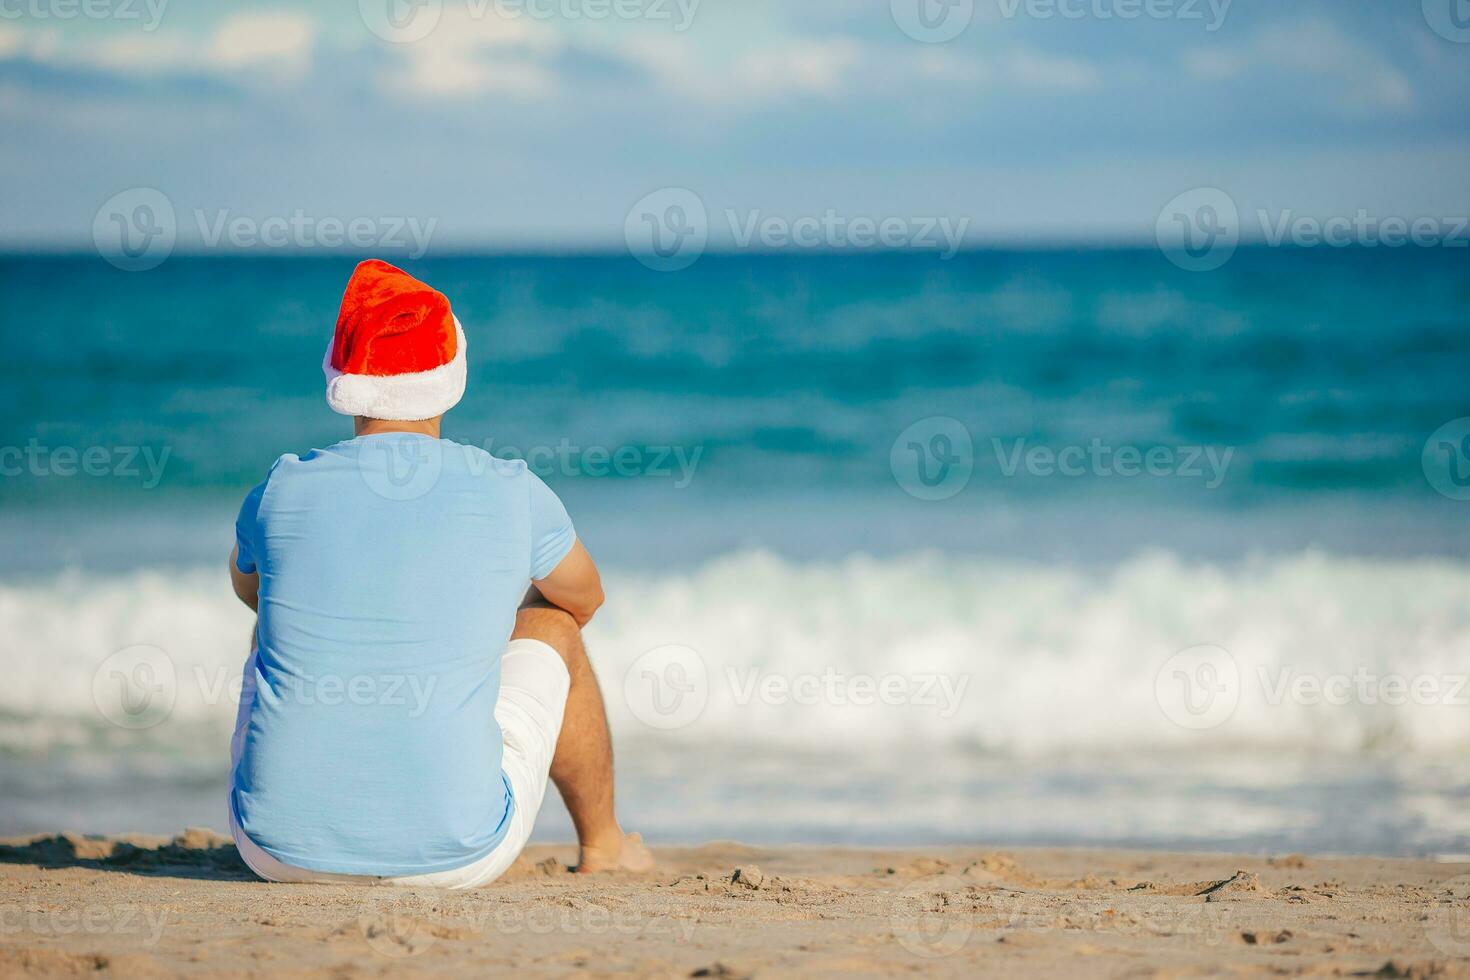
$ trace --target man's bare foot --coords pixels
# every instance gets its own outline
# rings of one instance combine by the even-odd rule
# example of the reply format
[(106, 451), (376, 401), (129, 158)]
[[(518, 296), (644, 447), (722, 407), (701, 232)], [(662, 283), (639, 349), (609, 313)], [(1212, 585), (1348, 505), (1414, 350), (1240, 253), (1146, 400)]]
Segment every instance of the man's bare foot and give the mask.
[(579, 861), (575, 870), (579, 873), (589, 873), (620, 870), (624, 871), (641, 872), (652, 870), (655, 866), (655, 859), (636, 831), (606, 844), (587, 844), (580, 847)]

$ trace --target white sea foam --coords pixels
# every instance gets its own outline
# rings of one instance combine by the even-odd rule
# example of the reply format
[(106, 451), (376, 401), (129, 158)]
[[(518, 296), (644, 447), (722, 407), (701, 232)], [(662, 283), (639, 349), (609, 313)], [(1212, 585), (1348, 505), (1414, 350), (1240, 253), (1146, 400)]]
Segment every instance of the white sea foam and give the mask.
[[(1104, 570), (921, 554), (882, 560), (856, 556), (834, 563), (796, 563), (761, 552), (717, 559), (688, 574), (608, 573), (609, 602), (587, 635), (619, 737), (665, 739), (667, 744), (752, 743), (803, 750), (835, 745), (919, 744), (1024, 755), (1080, 750), (1268, 748), (1293, 751), (1454, 753), (1470, 746), (1470, 602), (1470, 565), (1438, 560), (1345, 559), (1311, 552), (1223, 565), (1192, 563), (1162, 552), (1141, 555)], [(0, 583), (0, 634), (7, 676), (0, 688), (0, 749), (25, 752), (118, 743), (224, 751), (252, 617), (232, 596), (221, 569), (68, 575)], [(138, 645), (159, 648), (175, 678), (171, 712), (154, 727), (136, 732), (108, 724), (93, 689), (100, 668), (115, 652)], [(1199, 711), (1199, 695), (1212, 692), (1234, 710)], [(1205, 655), (1170, 656), (1204, 643)]]

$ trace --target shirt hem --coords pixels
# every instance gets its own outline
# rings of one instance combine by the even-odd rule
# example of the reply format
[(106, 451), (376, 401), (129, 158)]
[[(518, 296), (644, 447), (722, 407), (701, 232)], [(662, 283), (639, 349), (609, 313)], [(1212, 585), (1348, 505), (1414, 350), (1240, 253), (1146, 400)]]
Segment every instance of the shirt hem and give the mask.
[(311, 872), (381, 878), (386, 877), (404, 877), (461, 870), (482, 860), (502, 844), (508, 835), (516, 802), (508, 780), (502, 775), (507, 791), (507, 804), (496, 833), (490, 844), (468, 857), (458, 857), (446, 862), (418, 865), (396, 865), (325, 862), (291, 853), (262, 843), (247, 832), (240, 821), (233, 790), (230, 799), (231, 808), (236, 810), (236, 824), (241, 834), (263, 852), (277, 861), (294, 869)]

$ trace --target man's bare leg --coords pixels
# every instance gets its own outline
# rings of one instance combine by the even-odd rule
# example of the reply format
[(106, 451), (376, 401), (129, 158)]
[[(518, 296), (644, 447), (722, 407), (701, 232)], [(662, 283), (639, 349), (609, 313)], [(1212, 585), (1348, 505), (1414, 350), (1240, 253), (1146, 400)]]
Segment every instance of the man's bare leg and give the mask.
[(549, 775), (559, 790), (572, 819), (579, 843), (578, 872), (622, 869), (638, 871), (653, 868), (654, 860), (637, 833), (624, 835), (614, 812), (612, 745), (601, 692), (582, 643), (580, 630), (570, 615), (533, 593), (518, 612), (512, 639), (531, 638), (547, 643), (561, 655), (572, 678), (562, 725)]

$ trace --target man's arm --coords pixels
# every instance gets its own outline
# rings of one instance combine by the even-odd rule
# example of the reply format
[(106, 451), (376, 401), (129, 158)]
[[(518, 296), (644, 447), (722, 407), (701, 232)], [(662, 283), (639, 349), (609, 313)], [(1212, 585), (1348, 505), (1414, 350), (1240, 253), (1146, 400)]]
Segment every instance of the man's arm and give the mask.
[(581, 541), (577, 540), (567, 554), (549, 575), (533, 582), (533, 587), (549, 602), (570, 614), (580, 627), (585, 627), (605, 599), (598, 570)]
[(258, 573), (245, 573), (240, 571), (237, 564), (238, 556), (238, 543), (232, 550), (228, 563), (232, 585), (235, 593), (240, 600), (253, 610), (258, 611), (258, 597), (259, 577)]

